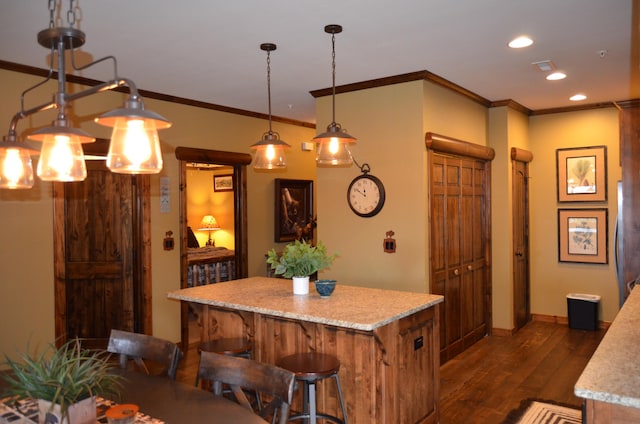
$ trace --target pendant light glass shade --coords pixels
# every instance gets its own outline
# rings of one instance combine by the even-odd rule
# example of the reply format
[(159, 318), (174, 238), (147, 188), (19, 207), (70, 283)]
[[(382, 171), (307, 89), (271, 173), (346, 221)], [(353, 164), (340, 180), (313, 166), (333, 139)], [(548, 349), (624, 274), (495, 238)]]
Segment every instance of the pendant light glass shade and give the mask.
[(272, 130), (271, 98), (270, 81), (270, 52), (276, 50), (277, 46), (272, 43), (264, 43), (260, 45), (260, 49), (267, 52), (267, 77), (268, 97), (269, 119), (269, 130), (263, 134), (262, 139), (250, 147), (255, 150), (255, 154), (253, 164), (254, 169), (266, 169), (266, 170), (286, 168), (286, 163), (285, 150), (291, 146), (280, 139), (278, 133)]
[(256, 169), (279, 169), (286, 168), (286, 163), (285, 150), (291, 146), (279, 139), (279, 135), (274, 132), (266, 132), (261, 141), (259, 141), (250, 147), (255, 150), (255, 154), (253, 162), (253, 167)]
[(318, 145), (316, 151), (316, 164), (326, 166), (350, 166), (353, 162), (352, 157), (347, 145), (356, 141), (356, 138), (348, 134), (339, 124), (335, 122), (335, 38), (335, 34), (342, 32), (342, 26), (333, 24), (324, 27), (326, 33), (332, 34), (332, 121), (327, 127), (326, 132), (319, 134), (313, 139)]
[(41, 129), (28, 136), (28, 138), (42, 143), (42, 146), (37, 168), (37, 174), (40, 179), (44, 181), (57, 181), (64, 182), (83, 181), (86, 177), (87, 173), (82, 146), (83, 143), (87, 143), (95, 141), (95, 139), (80, 129), (64, 126), (54, 125), (54, 126)]
[(95, 119), (98, 124), (113, 127), (110, 145), (106, 165), (113, 172), (127, 174), (157, 174), (162, 170), (163, 162), (157, 130), (171, 127), (171, 123), (156, 113), (144, 110), (140, 101), (130, 99), (127, 103), (127, 107), (108, 112)]
[(31, 157), (31, 153), (36, 152), (23, 143), (5, 139), (0, 144), (0, 188), (7, 189), (27, 189), (33, 187), (34, 181), (33, 169)]
[(348, 144), (357, 140), (342, 130), (337, 123), (333, 123), (327, 128), (327, 132), (320, 134), (314, 138), (314, 142), (318, 143), (316, 155), (316, 162), (318, 165), (333, 166), (344, 166), (351, 165), (353, 161), (351, 154), (348, 148)]

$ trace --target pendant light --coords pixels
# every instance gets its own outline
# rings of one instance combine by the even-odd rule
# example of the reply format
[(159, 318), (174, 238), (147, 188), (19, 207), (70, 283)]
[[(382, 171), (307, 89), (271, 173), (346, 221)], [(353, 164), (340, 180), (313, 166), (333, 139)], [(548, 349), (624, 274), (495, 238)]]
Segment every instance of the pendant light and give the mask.
[[(23, 92), (21, 102), (23, 106), (14, 116), (10, 124), (9, 132), (0, 143), (0, 188), (29, 188), (33, 186), (32, 163), (24, 155), (34, 151), (18, 140), (16, 127), (19, 121), (32, 115), (52, 109), (58, 110), (58, 115), (52, 126), (40, 129), (26, 137), (43, 144), (37, 170), (38, 177), (45, 181), (80, 181), (86, 179), (86, 167), (81, 144), (96, 141), (93, 137), (79, 129), (71, 127), (65, 114), (68, 108), (73, 101), (95, 94), (127, 86), (130, 94), (124, 108), (109, 112), (95, 119), (100, 124), (114, 127), (110, 149), (110, 161), (108, 165), (112, 172), (129, 173), (158, 173), (163, 168), (157, 130), (172, 126), (169, 121), (157, 114), (144, 110), (143, 102), (133, 81), (118, 76), (116, 59), (110, 55), (79, 68), (75, 66), (74, 51), (85, 44), (85, 33), (74, 27), (78, 8), (74, 4), (74, 0), (69, 0), (69, 8), (66, 14), (68, 27), (56, 27), (56, 16), (60, 16), (63, 12), (55, 13), (59, 2), (48, 1), (49, 27), (37, 33), (38, 44), (50, 50), (49, 77)], [(72, 94), (66, 91), (66, 59), (68, 52), (73, 70), (82, 70), (107, 60), (113, 61), (114, 77), (110, 80)], [(58, 90), (52, 100), (28, 109), (24, 108), (26, 94), (50, 80), (57, 70)], [(56, 57), (58, 62), (54, 72), (54, 61)]]
[(353, 163), (352, 157), (347, 145), (356, 141), (356, 138), (350, 135), (342, 129), (341, 125), (335, 122), (335, 34), (342, 33), (342, 26), (333, 24), (325, 26), (324, 31), (332, 35), (332, 121), (327, 127), (326, 132), (317, 135), (313, 140), (318, 144), (317, 148), (316, 161), (317, 165), (342, 166), (347, 166)]
[(270, 83), (270, 52), (276, 50), (277, 46), (272, 43), (264, 43), (260, 45), (260, 49), (267, 52), (267, 74), (268, 96), (269, 124), (269, 130), (263, 134), (262, 139), (251, 146), (255, 150), (254, 165), (254, 169), (281, 169), (286, 167), (285, 149), (289, 149), (290, 145), (280, 139), (278, 133), (272, 130), (271, 96)]

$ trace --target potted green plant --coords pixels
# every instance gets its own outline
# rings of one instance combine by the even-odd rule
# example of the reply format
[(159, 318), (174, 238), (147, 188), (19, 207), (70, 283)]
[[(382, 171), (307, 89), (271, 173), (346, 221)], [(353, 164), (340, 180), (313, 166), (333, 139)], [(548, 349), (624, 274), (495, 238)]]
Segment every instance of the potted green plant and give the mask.
[(329, 255), (324, 245), (320, 240), (315, 247), (305, 241), (296, 240), (296, 241), (287, 245), (281, 255), (273, 249), (269, 250), (267, 256), (267, 263), (271, 265), (271, 269), (274, 270), (274, 274), (293, 279), (293, 284), (294, 294), (308, 294), (309, 280), (310, 275), (331, 265), (337, 254)]
[[(40, 412), (39, 423), (54, 422), (73, 424), (96, 423), (96, 396), (111, 397), (117, 396), (122, 377), (109, 371), (114, 365), (107, 352), (83, 349), (78, 339), (71, 339), (59, 348), (50, 343), (41, 354), (18, 353), (19, 360), (13, 360), (5, 353), (5, 364), (10, 371), (1, 375), (7, 384), (6, 396), (13, 396), (17, 399), (33, 398), (38, 400)], [(51, 420), (54, 415), (58, 420)]]

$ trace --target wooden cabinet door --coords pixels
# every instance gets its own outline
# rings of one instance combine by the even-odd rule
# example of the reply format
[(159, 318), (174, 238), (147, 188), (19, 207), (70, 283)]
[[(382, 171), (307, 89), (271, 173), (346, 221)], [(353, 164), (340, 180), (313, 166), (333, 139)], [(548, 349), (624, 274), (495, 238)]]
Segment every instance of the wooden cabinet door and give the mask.
[(430, 241), (431, 269), (431, 293), (444, 295), (444, 305), (441, 309), (440, 346), (442, 363), (463, 351), (485, 335), (488, 331), (490, 296), (488, 286), (487, 254), (488, 256), (487, 195), (488, 170), (484, 161), (460, 156), (453, 156), (430, 152), (430, 191), (431, 237)]
[(513, 288), (514, 286), (514, 318), (515, 330), (520, 329), (531, 320), (530, 306), (529, 251), (529, 237), (528, 230), (529, 226), (528, 209), (528, 167), (527, 162), (517, 160), (513, 160), (512, 164), (513, 168), (513, 219), (514, 277)]

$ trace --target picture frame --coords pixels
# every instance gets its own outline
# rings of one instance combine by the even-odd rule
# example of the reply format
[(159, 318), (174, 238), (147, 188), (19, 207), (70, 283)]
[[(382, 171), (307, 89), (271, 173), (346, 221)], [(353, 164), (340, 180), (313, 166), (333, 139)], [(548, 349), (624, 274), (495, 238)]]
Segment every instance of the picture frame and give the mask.
[(300, 234), (305, 226), (313, 219), (313, 180), (275, 179), (275, 213), (274, 238), (276, 242), (286, 242), (298, 239)]
[(596, 209), (558, 209), (558, 262), (590, 263), (595, 264), (608, 264), (608, 211), (605, 207)]
[(558, 202), (603, 202), (607, 200), (607, 146), (591, 146), (579, 148), (564, 148), (556, 150), (557, 192)]
[(219, 175), (213, 175), (213, 184), (214, 192), (221, 192), (232, 191), (234, 190), (233, 181), (233, 174), (223, 174)]

